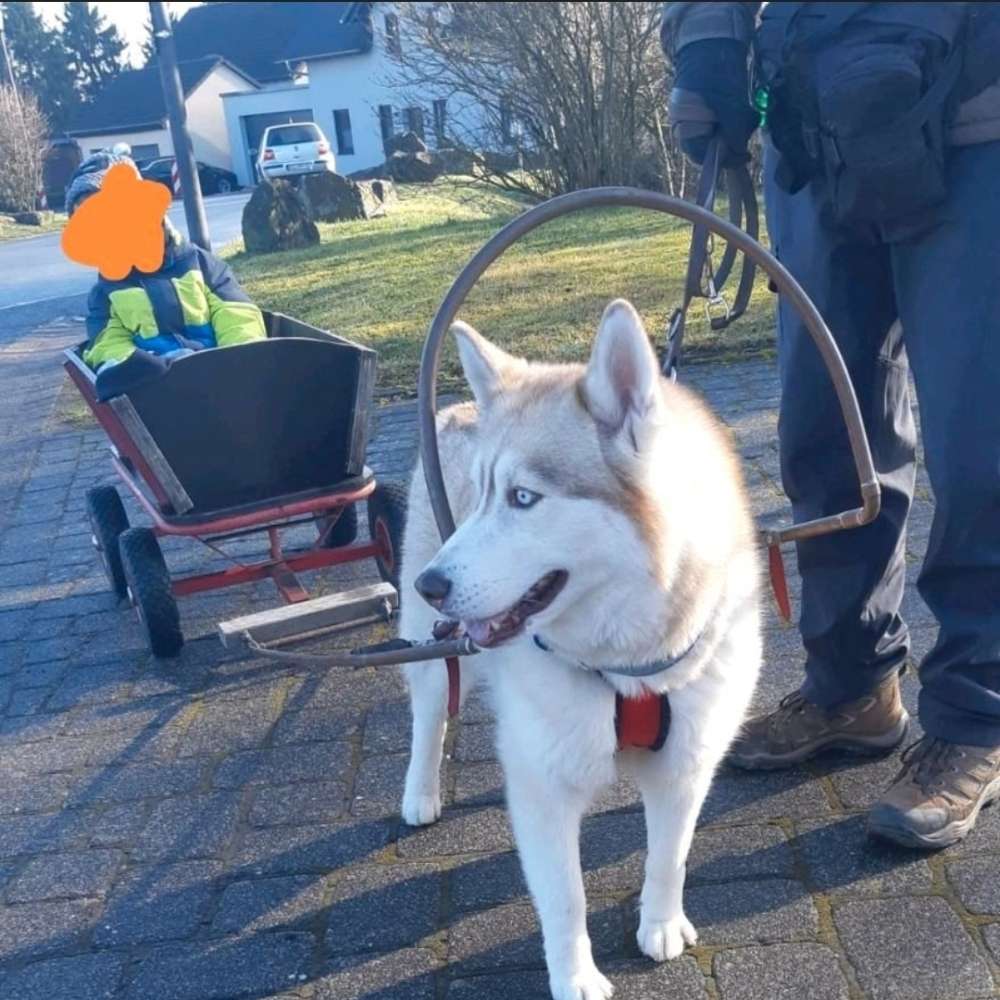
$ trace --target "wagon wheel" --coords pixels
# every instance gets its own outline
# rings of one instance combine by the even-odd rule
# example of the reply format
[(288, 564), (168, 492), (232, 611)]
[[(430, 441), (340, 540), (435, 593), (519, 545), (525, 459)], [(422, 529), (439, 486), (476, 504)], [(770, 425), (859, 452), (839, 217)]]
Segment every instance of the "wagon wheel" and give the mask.
[(167, 658), (178, 656), (184, 642), (180, 626), (179, 611), (172, 591), (170, 575), (155, 534), (149, 528), (131, 528), (123, 533), (119, 540), (121, 560), (129, 595), (146, 635), (149, 646), (155, 656)]
[(316, 517), (316, 526), (321, 535), (321, 545), (325, 548), (336, 548), (352, 544), (356, 540), (358, 529), (358, 516), (355, 504), (351, 504), (343, 507), (332, 528), (330, 525), (333, 515), (320, 515)]
[(367, 500), (369, 531), (372, 540), (380, 545), (381, 551), (375, 558), (378, 571), (382, 579), (399, 589), (399, 574), (403, 534), (405, 526), (408, 494), (404, 484), (392, 482), (380, 482)]
[(126, 583), (119, 551), (119, 536), (129, 528), (127, 515), (117, 490), (111, 486), (99, 486), (88, 490), (86, 494), (86, 509), (91, 531), (91, 539), (112, 590), (119, 600), (126, 596)]

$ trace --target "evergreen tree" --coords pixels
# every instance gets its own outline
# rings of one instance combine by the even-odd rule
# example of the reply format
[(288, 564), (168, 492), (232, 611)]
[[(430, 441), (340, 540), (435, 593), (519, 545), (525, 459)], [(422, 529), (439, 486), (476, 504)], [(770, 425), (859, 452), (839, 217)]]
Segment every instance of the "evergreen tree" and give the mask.
[[(141, 47), (141, 52), (143, 59), (143, 65), (148, 65), (156, 62), (157, 56), (155, 41), (153, 37), (153, 28), (151, 16), (147, 11), (146, 19), (144, 25), (144, 33), (145, 37)], [(172, 29), (176, 29), (179, 18), (172, 9), (167, 8), (167, 15)]]
[(58, 31), (46, 27), (31, 3), (7, 2), (3, 4), (6, 33), (17, 85), (32, 94), (36, 99), (53, 132), (59, 132), (66, 128), (76, 101), (73, 73), (67, 62)]
[(141, 49), (143, 65), (148, 65), (156, 61), (156, 52), (155, 41), (153, 37), (153, 26), (151, 16), (147, 10), (144, 26), (144, 38)]
[(114, 25), (109, 25), (97, 9), (84, 0), (73, 0), (66, 4), (62, 28), (62, 43), (66, 60), (73, 74), (77, 91), (83, 100), (92, 101), (124, 68), (125, 43)]

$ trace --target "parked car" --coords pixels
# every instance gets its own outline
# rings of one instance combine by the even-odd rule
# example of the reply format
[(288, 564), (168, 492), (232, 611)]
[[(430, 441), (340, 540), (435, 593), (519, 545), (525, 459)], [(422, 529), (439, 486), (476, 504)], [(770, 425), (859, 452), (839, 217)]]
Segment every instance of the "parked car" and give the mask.
[(335, 158), (325, 137), (317, 125), (311, 121), (269, 126), (262, 134), (257, 166), (261, 177), (269, 178), (335, 171)]
[(66, 187), (83, 158), (81, 147), (77, 141), (69, 138), (56, 138), (51, 141), (44, 154), (43, 163), (43, 188), (48, 208), (60, 210), (64, 207), (64, 196)]
[[(234, 172), (197, 161), (197, 167), (202, 193), (207, 195), (235, 191), (240, 187)], [(141, 176), (145, 179), (161, 183), (172, 190), (172, 172), (174, 156), (158, 158), (137, 163)]]

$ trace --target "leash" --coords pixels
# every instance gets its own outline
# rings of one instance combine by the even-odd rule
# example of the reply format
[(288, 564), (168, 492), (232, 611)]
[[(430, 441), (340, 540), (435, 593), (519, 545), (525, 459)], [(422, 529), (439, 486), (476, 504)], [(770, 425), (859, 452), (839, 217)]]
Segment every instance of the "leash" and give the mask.
[[(719, 267), (713, 270), (712, 255), (712, 234), (705, 226), (695, 223), (692, 232), (682, 303), (673, 312), (668, 323), (665, 347), (661, 353), (661, 370), (664, 375), (675, 381), (680, 360), (688, 310), (694, 298), (705, 298), (705, 311), (712, 330), (720, 332), (745, 313), (753, 290), (756, 266), (751, 257), (745, 253), (736, 293), (731, 306), (723, 294), (723, 289), (732, 273), (738, 251), (735, 245), (727, 242)], [(759, 211), (754, 186), (747, 166), (742, 164), (737, 167), (725, 168), (726, 187), (729, 198), (729, 216), (732, 223), (756, 241), (759, 234)], [(714, 211), (724, 145), (718, 136), (709, 142), (696, 194), (696, 204), (708, 211)]]
[[(732, 272), (738, 250), (728, 241), (719, 268), (712, 270), (712, 236), (707, 227), (694, 223), (692, 231), (682, 304), (673, 311), (668, 324), (665, 347), (661, 355), (661, 371), (667, 377), (676, 382), (689, 307), (695, 298), (706, 299), (705, 310), (712, 330), (720, 332), (745, 313), (752, 295), (756, 266), (749, 254), (744, 254), (737, 291), (731, 307), (722, 292)], [(746, 163), (725, 170), (730, 221), (756, 240), (759, 234), (759, 212), (755, 189)], [(718, 135), (709, 142), (698, 186), (695, 203), (714, 214), (724, 144)], [(780, 541), (767, 538), (765, 542), (768, 552), (769, 577), (778, 613), (786, 624), (791, 621), (791, 608)]]

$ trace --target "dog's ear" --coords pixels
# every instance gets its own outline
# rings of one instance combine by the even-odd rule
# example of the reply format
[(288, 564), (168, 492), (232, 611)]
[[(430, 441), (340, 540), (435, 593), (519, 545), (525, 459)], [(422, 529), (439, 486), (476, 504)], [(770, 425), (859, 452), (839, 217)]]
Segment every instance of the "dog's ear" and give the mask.
[(631, 444), (636, 451), (640, 451), (648, 438), (648, 432), (658, 419), (660, 407), (659, 383), (660, 375), (656, 359), (640, 317), (630, 302), (620, 299), (612, 302), (605, 310), (598, 331), (585, 377), (585, 394), (589, 411), (601, 428), (615, 434), (627, 430), (631, 436)]
[(517, 364), (517, 360), (489, 341), (470, 326), (457, 320), (451, 328), (457, 344), (460, 360), (468, 383), (478, 404), (483, 407), (502, 391), (505, 373)]

